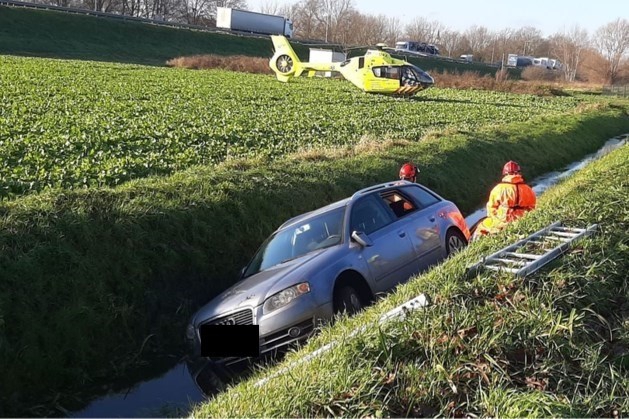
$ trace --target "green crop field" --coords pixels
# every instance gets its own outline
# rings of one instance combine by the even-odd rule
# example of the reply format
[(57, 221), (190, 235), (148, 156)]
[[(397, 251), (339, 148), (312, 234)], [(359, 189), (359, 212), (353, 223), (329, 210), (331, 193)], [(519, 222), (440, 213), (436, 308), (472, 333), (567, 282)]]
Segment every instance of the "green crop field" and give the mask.
[(482, 126), (522, 121), (541, 115), (553, 115), (572, 110), (580, 103), (571, 97), (551, 98), (490, 92), (431, 89), (409, 99), (365, 94), (343, 80), (300, 79), (289, 85), (279, 83), (271, 76), (215, 71), (197, 71), (87, 62), (0, 57), (0, 162), (0, 196), (4, 198), (51, 187), (74, 188), (88, 186), (113, 186), (131, 179), (172, 173), (199, 164), (215, 164), (228, 158), (259, 155), (274, 157), (303, 149), (356, 144), (363, 137), (417, 139), (428, 132), (450, 128), (472, 132)]

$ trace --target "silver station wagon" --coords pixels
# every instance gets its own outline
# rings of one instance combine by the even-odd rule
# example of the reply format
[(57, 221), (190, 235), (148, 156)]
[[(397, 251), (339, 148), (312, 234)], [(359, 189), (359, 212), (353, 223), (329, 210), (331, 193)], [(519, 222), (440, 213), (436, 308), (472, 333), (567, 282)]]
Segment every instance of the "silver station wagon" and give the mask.
[(260, 351), (262, 355), (309, 336), (319, 322), (331, 320), (336, 313), (346, 311), (351, 314), (373, 301), (376, 295), (386, 292), (466, 245), (469, 239), (469, 231), (463, 216), (454, 204), (421, 185), (404, 181), (398, 181), (378, 185), (358, 191), (353, 196), (288, 220), (265, 240), (247, 266), (243, 269), (240, 281), (202, 307), (193, 317), (185, 333), (191, 342), (196, 355), (200, 355), (200, 326), (207, 325), (258, 325)]

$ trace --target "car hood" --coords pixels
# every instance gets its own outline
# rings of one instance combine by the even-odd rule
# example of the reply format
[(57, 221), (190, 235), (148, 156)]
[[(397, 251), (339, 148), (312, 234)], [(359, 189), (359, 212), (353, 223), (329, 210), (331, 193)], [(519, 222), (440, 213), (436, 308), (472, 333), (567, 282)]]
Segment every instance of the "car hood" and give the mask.
[(220, 294), (199, 310), (194, 317), (193, 322), (196, 327), (211, 318), (243, 308), (253, 308), (260, 305), (273, 294), (298, 283), (304, 278), (291, 274), (331, 248), (312, 252), (298, 258), (257, 273), (237, 283)]

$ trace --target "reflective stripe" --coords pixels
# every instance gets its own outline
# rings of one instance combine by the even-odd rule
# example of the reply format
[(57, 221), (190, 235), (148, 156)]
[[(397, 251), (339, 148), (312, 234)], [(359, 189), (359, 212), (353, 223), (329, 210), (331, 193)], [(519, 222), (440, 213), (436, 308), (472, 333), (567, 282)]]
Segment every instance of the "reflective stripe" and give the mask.
[(516, 196), (515, 201), (516, 205), (508, 207), (511, 209), (516, 210), (523, 210), (527, 208), (528, 207), (521, 206), (520, 203), (520, 195), (519, 186), (522, 184), (520, 183), (499, 182), (502, 184), (507, 185), (511, 185), (515, 186), (515, 194)]

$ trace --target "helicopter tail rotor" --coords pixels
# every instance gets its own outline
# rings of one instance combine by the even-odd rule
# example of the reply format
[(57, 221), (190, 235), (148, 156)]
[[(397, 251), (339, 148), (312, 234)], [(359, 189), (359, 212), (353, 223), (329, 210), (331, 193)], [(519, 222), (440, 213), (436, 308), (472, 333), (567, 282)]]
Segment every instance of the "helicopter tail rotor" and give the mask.
[(274, 35), (271, 38), (275, 49), (275, 53), (269, 63), (270, 68), (274, 71), (278, 80), (284, 82), (288, 82), (291, 77), (298, 77), (304, 70), (298, 57), (290, 45), (287, 39), (284, 36)]

